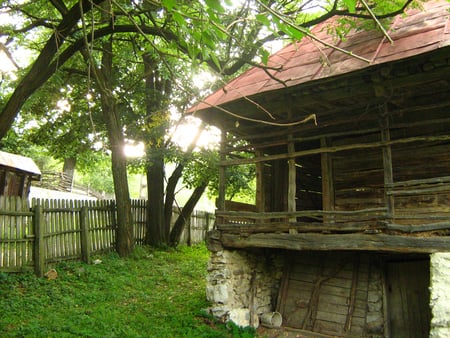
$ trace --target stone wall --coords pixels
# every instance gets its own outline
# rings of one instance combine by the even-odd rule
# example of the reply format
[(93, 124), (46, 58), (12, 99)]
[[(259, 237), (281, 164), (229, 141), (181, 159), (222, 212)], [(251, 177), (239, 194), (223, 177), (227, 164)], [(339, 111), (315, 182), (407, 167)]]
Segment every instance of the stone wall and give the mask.
[(226, 321), (230, 320), (240, 326), (251, 326), (258, 327), (261, 314), (274, 310), (282, 273), (282, 258), (274, 252), (263, 250), (248, 251), (240, 250), (220, 250), (212, 252), (208, 266), (207, 287), (207, 298), (214, 305), (209, 309), (213, 315)]
[(430, 303), (432, 314), (430, 338), (446, 338), (450, 337), (450, 253), (435, 253), (430, 256)]

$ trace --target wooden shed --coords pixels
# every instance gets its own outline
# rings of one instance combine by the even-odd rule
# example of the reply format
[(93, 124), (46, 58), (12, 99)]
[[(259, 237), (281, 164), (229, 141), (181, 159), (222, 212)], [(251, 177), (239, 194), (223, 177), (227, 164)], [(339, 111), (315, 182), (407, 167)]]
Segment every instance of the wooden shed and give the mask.
[(0, 152), (0, 196), (17, 196), (27, 198), (29, 194), (32, 180), (40, 180), (41, 174), (40, 170), (31, 158), (26, 157), (1, 151)]
[[(333, 24), (333, 19), (313, 28), (318, 38), (350, 53), (345, 53), (308, 38), (286, 47), (270, 57), (267, 69), (252, 68), (192, 108), (189, 112), (222, 130), (220, 181), (216, 229), (209, 236), (210, 250), (223, 256), (223, 251), (239, 252), (247, 258), (250, 252), (265, 261), (276, 253), (283, 260), (282, 275), (274, 285), (277, 296), (271, 295), (271, 310), (278, 310), (283, 316), (283, 325), (305, 332), (338, 336), (426, 337), (430, 329), (430, 254), (450, 251), (450, 29), (448, 1), (428, 1), (422, 10), (412, 9), (394, 19), (388, 31), (392, 43), (379, 31), (353, 30), (343, 42), (326, 33)], [(254, 165), (256, 169), (256, 197), (251, 207), (225, 201), (226, 173), (228, 166)], [(252, 296), (236, 305), (249, 311), (250, 324), (254, 324), (253, 316), (261, 314), (263, 306)], [(236, 304), (236, 294), (232, 303), (229, 296), (214, 302), (223, 309), (225, 304)], [(249, 293), (261, 281), (250, 272)], [(224, 282), (216, 279), (211, 287), (212, 293)]]

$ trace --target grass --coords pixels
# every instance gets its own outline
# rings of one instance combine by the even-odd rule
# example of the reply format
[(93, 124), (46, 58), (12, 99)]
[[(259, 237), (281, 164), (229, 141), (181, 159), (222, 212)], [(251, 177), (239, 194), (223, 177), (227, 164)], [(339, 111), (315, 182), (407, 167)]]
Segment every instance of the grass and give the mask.
[(255, 333), (253, 329), (221, 324), (208, 316), (204, 310), (209, 305), (205, 297), (205, 279), (208, 250), (203, 246), (165, 250), (155, 250), (139, 246), (130, 257), (123, 259), (114, 254), (105, 255), (97, 258), (101, 260), (100, 264), (87, 265), (82, 263), (59, 263), (55, 268), (58, 274), (57, 279), (51, 280), (35, 277), (32, 273), (16, 274), (8, 274), (0, 273), (0, 337), (254, 337)]

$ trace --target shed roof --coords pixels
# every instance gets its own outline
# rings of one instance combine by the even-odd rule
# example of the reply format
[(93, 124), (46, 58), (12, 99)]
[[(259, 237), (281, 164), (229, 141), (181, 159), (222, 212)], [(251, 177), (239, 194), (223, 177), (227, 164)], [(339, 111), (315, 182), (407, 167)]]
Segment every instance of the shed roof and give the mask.
[(354, 30), (348, 34), (345, 41), (338, 41), (326, 31), (335, 21), (331, 19), (315, 27), (312, 31), (319, 39), (333, 44), (354, 54), (369, 60), (369, 62), (358, 59), (351, 55), (343, 53), (307, 38), (287, 46), (271, 56), (268, 62), (269, 67), (278, 68), (278, 70), (266, 70), (256, 67), (252, 68), (230, 82), (222, 88), (218, 90), (188, 111), (192, 113), (258, 94), (294, 86), (321, 79), (329, 78), (380, 64), (399, 60), (424, 53), (444, 47), (450, 46), (450, 23), (449, 16), (450, 2), (445, 0), (427, 2), (423, 4), (423, 10), (415, 9), (406, 10), (406, 14), (395, 17), (389, 31), (389, 35), (395, 43), (391, 44), (382, 33), (376, 30)]
[(32, 175), (34, 179), (39, 179), (41, 172), (38, 167), (35, 163), (31, 158), (6, 152), (0, 151), (0, 166), (2, 166), (21, 171), (26, 172)]

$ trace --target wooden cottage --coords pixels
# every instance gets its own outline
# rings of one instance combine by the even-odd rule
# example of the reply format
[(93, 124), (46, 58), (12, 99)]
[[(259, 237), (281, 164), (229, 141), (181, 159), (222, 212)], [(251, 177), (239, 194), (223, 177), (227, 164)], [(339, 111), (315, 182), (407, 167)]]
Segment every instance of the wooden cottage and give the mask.
[(1, 151), (0, 152), (0, 196), (18, 196), (24, 198), (28, 197), (32, 180), (40, 180), (41, 174), (40, 170), (31, 158), (26, 157)]
[[(450, 337), (450, 305), (442, 302), (450, 297), (439, 293), (450, 285), (450, 255), (450, 125), (450, 26), (448, 1), (429, 1), (422, 10), (413, 9), (393, 20), (388, 33), (393, 42), (380, 32), (360, 30), (350, 32), (343, 42), (327, 34), (333, 20), (315, 27), (314, 32), (319, 39), (351, 53), (345, 53), (308, 38), (288, 46), (270, 57), (267, 69), (252, 68), (192, 108), (189, 112), (222, 130), (220, 182), (216, 227), (209, 235), (210, 261), (207, 292), (215, 315), (245, 325), (259, 325), (273, 310), (281, 314), (283, 326), (304, 334), (355, 337), (427, 337)], [(256, 169), (256, 193), (254, 206), (231, 203), (225, 200), (227, 167), (253, 164)]]

